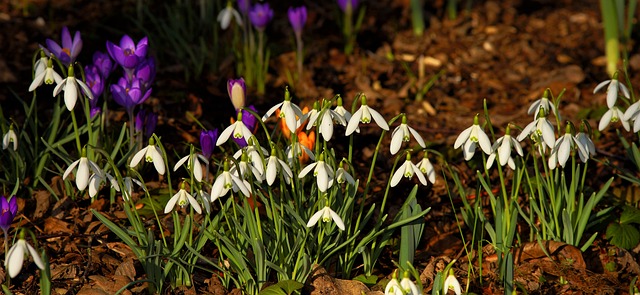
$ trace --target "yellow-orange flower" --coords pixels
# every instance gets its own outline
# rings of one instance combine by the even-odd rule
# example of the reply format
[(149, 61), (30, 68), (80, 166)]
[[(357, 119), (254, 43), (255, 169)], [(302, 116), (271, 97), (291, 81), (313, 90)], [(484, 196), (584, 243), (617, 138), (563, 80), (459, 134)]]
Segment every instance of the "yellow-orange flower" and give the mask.
[[(316, 136), (315, 138), (315, 133), (312, 129), (308, 134), (302, 131), (299, 131), (297, 135), (298, 141), (302, 146), (306, 147), (310, 150), (314, 149), (315, 142)], [(306, 163), (309, 159), (309, 155), (303, 151), (302, 151), (299, 157), (301, 163)]]

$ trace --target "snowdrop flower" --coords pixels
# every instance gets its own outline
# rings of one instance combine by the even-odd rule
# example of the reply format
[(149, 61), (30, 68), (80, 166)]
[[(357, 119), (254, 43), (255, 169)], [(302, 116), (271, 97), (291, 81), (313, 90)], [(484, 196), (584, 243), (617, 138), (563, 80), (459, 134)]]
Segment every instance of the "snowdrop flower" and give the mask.
[(347, 125), (345, 135), (348, 136), (354, 132), (360, 123), (369, 124), (373, 119), (378, 126), (384, 130), (388, 132), (389, 127), (385, 119), (381, 115), (381, 114), (372, 108), (368, 107), (366, 97), (363, 93), (361, 96), (361, 105), (359, 109), (352, 116)]
[(490, 140), (478, 123), (478, 114), (474, 118), (474, 122), (472, 126), (464, 130), (457, 138), (454, 144), (454, 148), (456, 149), (463, 146), (463, 154), (466, 161), (469, 161), (473, 156), (475, 152), (477, 144), (481, 146), (480, 147), (488, 156), (492, 152)]
[(120, 188), (115, 178), (108, 173), (105, 172), (101, 173), (93, 173), (89, 179), (89, 196), (92, 198), (96, 196), (99, 190), (101, 185), (107, 180), (109, 181), (111, 185), (116, 191), (120, 191)]
[(271, 186), (274, 182), (277, 175), (279, 171), (284, 171), (283, 177), (288, 185), (293, 176), (292, 170), (290, 168), (287, 163), (277, 157), (275, 148), (272, 147), (271, 154), (267, 160), (266, 171), (266, 175), (267, 183)]
[(550, 89), (546, 89), (542, 97), (531, 104), (528, 110), (528, 114), (532, 114), (535, 110), (534, 118), (539, 118), (538, 114), (539, 114), (540, 110), (544, 110), (544, 113), (548, 115), (552, 112), (553, 112), (555, 116), (557, 114), (555, 106), (549, 99), (550, 93)]
[(343, 168), (343, 163), (347, 163), (346, 159), (343, 159), (340, 163), (339, 168), (337, 169), (335, 174), (336, 174), (335, 178), (338, 183), (341, 184), (345, 182), (346, 182), (354, 186), (356, 185), (355, 179)]
[(542, 108), (541, 106), (537, 116), (536, 120), (528, 124), (517, 138), (518, 142), (524, 140), (527, 136), (531, 136), (534, 140), (534, 142), (539, 142), (542, 138), (542, 142), (546, 144), (549, 148), (553, 148), (555, 141), (555, 135), (554, 128), (547, 118), (547, 111)]
[(548, 160), (548, 164), (550, 169), (555, 169), (558, 163), (564, 168), (566, 163), (571, 155), (572, 150), (577, 148), (580, 154), (587, 155), (587, 151), (581, 142), (577, 141), (575, 137), (572, 134), (573, 126), (571, 122), (567, 122), (566, 130), (565, 135), (559, 138), (556, 142), (554, 147)]
[(499, 158), (499, 162), (502, 167), (508, 164), (511, 169), (515, 170), (515, 163), (511, 156), (511, 152), (512, 146), (520, 156), (523, 156), (523, 151), (518, 141), (510, 136), (510, 128), (508, 125), (505, 132), (505, 135), (497, 140), (492, 147), (493, 152), (489, 156), (487, 160), (487, 168), (491, 167), (497, 155)]
[(423, 159), (417, 164), (416, 165), (419, 169), (427, 178), (432, 184), (435, 184), (436, 179), (436, 175), (435, 170), (428, 157), (428, 154), (425, 149)]
[[(352, 114), (347, 110), (343, 107), (343, 104), (342, 99), (338, 94), (336, 109), (335, 107), (334, 112), (342, 117), (343, 117), (345, 122), (349, 122), (352, 116)], [(355, 130), (356, 134), (360, 132), (360, 130), (358, 126)], [(348, 124), (344, 124), (345, 128)]]
[(10, 127), (9, 131), (3, 136), (2, 144), (3, 150), (5, 150), (11, 145), (13, 146), (13, 150), (16, 151), (18, 146), (18, 141), (17, 136), (13, 129), (13, 123)]
[[(230, 168), (230, 172), (234, 175), (241, 179), (249, 179), (249, 176), (253, 175), (258, 182), (262, 182), (264, 178), (264, 169), (261, 161), (255, 162), (249, 158), (248, 153), (244, 152), (246, 150), (242, 150), (240, 162), (232, 162), (233, 166)], [(260, 167), (260, 171), (256, 166)]]
[(332, 220), (335, 222), (339, 229), (345, 230), (344, 222), (338, 214), (330, 208), (327, 203), (325, 207), (315, 213), (309, 220), (306, 226), (311, 227), (315, 226), (321, 218), (324, 223), (328, 222)]
[(387, 295), (404, 295), (403, 288), (400, 284), (400, 283), (397, 279), (396, 273), (394, 270), (392, 277), (392, 278), (386, 285), (384, 294)]
[(245, 197), (249, 197), (251, 192), (250, 189), (250, 184), (245, 180), (241, 179), (235, 175), (231, 174), (229, 170), (229, 160), (225, 160), (223, 168), (223, 172), (217, 177), (212, 187), (210, 196), (212, 202), (222, 196), (226, 195), (231, 188), (236, 193), (239, 189)]
[(14, 244), (6, 255), (5, 263), (4, 264), (11, 278), (16, 277), (20, 272), (22, 268), (24, 260), (24, 257), (27, 252), (32, 256), (34, 262), (40, 270), (44, 270), (44, 264), (41, 258), (39, 253), (28, 243), (26, 241), (23, 236)]
[(225, 143), (230, 137), (233, 133), (233, 138), (238, 139), (244, 138), (248, 143), (253, 136), (253, 134), (244, 123), (242, 119), (243, 115), (242, 111), (239, 111), (238, 113), (236, 122), (235, 122), (229, 126), (221, 133), (216, 142), (216, 146), (219, 146)]
[(325, 141), (329, 141), (332, 137), (333, 131), (333, 124), (335, 120), (340, 124), (344, 126), (347, 124), (344, 118), (333, 110), (327, 108), (323, 111), (317, 112), (314, 113), (310, 112), (309, 122), (307, 126), (307, 130), (311, 130), (311, 127), (319, 124), (318, 131), (322, 136)]
[(34, 77), (38, 76), (39, 75), (44, 72), (47, 68), (49, 59), (46, 55), (43, 49), (40, 52), (40, 57), (34, 64)]
[[(580, 132), (576, 133), (575, 140), (580, 143), (581, 143), (584, 148), (586, 154), (578, 153), (583, 163), (587, 163), (586, 162), (590, 156), (595, 155), (596, 151), (595, 146), (588, 134), (591, 134), (591, 130), (590, 125), (584, 119), (581, 125)], [(587, 129), (585, 133), (585, 129)]]
[(65, 104), (68, 110), (72, 111), (75, 106), (78, 96), (84, 94), (90, 99), (94, 99), (93, 94), (91, 90), (83, 81), (79, 80), (74, 77), (74, 73), (73, 66), (70, 66), (68, 72), (68, 76), (59, 83), (55, 88), (53, 92), (53, 96), (57, 96), (64, 88), (64, 98)]
[(233, 7), (231, 1), (228, 1), (226, 7), (221, 11), (220, 12), (217, 17), (217, 21), (220, 22), (221, 27), (224, 31), (228, 28), (232, 18), (234, 18), (239, 26), (243, 25), (241, 16), (240, 15)]
[(165, 165), (160, 148), (156, 146), (153, 137), (149, 139), (149, 145), (141, 150), (135, 154), (130, 163), (130, 167), (134, 167), (138, 165), (143, 157), (146, 162), (152, 162), (156, 170), (160, 175), (164, 175), (165, 171)]
[(45, 69), (38, 72), (38, 68), (42, 68), (38, 64), (34, 78), (32, 82), (29, 87), (29, 92), (33, 92), (36, 88), (42, 85), (42, 83), (49, 85), (53, 84), (55, 82), (57, 86), (63, 81), (62, 77), (53, 69), (53, 64), (52, 59), (49, 58), (46, 65)]
[(445, 280), (443, 288), (443, 293), (446, 294), (449, 290), (453, 290), (456, 295), (461, 295), (462, 293), (461, 286), (459, 282), (456, 278), (452, 269), (450, 269), (449, 274)]
[(403, 294), (410, 295), (421, 295), (422, 293), (417, 287), (415, 283), (410, 279), (409, 275), (410, 274), (406, 271), (405, 270), (403, 279), (400, 281), (400, 285), (402, 288), (404, 292)]
[[(395, 187), (400, 181), (402, 177), (410, 178), (416, 175), (421, 183), (426, 186), (427, 182), (424, 176), (420, 171), (420, 170), (415, 164), (411, 162), (411, 156), (408, 151), (406, 154), (406, 159), (404, 163), (395, 171), (391, 179), (391, 184), (390, 182), (391, 187)], [(419, 171), (420, 173), (415, 173)]]
[(291, 99), (290, 94), (287, 87), (285, 91), (285, 97), (283, 102), (277, 104), (268, 110), (262, 118), (263, 122), (274, 113), (277, 109), (281, 110), (279, 114), (280, 118), (284, 118), (288, 128), (292, 133), (296, 133), (296, 130), (300, 124), (299, 120), (296, 118), (303, 118), (303, 114), (301, 109), (295, 104), (291, 103)]
[(593, 92), (594, 94), (604, 88), (604, 86), (608, 85), (606, 92), (607, 92), (607, 96), (606, 101), (607, 101), (607, 105), (610, 109), (614, 107), (618, 97), (618, 93), (620, 92), (628, 99), (630, 98), (630, 94), (628, 89), (624, 84), (619, 82), (618, 78), (618, 74), (617, 72), (613, 75), (612, 79), (604, 81), (598, 84), (595, 88)]
[(630, 131), (630, 126), (628, 121), (624, 119), (624, 114), (617, 106), (613, 106), (603, 115), (599, 123), (598, 129), (601, 131), (605, 129), (610, 123), (615, 123), (619, 121), (621, 123), (625, 130)]
[(392, 133), (392, 136), (390, 150), (391, 154), (396, 154), (399, 150), (403, 142), (408, 142), (411, 136), (413, 136), (422, 148), (426, 148), (425, 142), (420, 135), (416, 130), (407, 125), (406, 121), (406, 116), (404, 113), (402, 116), (402, 123), (397, 127), (396, 127)]
[[(139, 186), (144, 188), (143, 184), (139, 180), (130, 177), (125, 177), (123, 178), (124, 190), (122, 191), (123, 199), (127, 201), (132, 197), (133, 185), (135, 183), (136, 184)], [(116, 188), (117, 187), (117, 183), (116, 183), (116, 186), (113, 186), (113, 183), (112, 183), (112, 187), (116, 188), (116, 190), (119, 190), (119, 188)]]
[(241, 160), (244, 154), (248, 155), (248, 160), (257, 171), (256, 176), (260, 176), (260, 178), (264, 178), (265, 170), (263, 159), (265, 158), (268, 153), (267, 149), (257, 144), (257, 140), (254, 138), (249, 145), (240, 150), (236, 151), (233, 156), (237, 160)]
[(65, 171), (63, 175), (63, 179), (66, 179), (73, 170), (77, 165), (77, 170), (75, 174), (75, 180), (78, 190), (82, 191), (86, 188), (89, 183), (90, 174), (91, 172), (102, 175), (103, 173), (96, 163), (90, 160), (86, 156), (86, 147), (82, 153), (82, 157), (78, 160), (74, 161)]
[(194, 153), (181, 158), (175, 165), (173, 171), (175, 172), (181, 166), (186, 163), (187, 170), (191, 170), (195, 179), (200, 182), (201, 182), (203, 178), (203, 174), (202, 163), (206, 166), (208, 162), (204, 156), (199, 154)]
[(320, 154), (316, 160), (317, 161), (307, 166), (301, 170), (298, 176), (299, 178), (303, 178), (313, 169), (313, 174), (317, 181), (318, 189), (322, 192), (326, 192), (327, 189), (331, 187), (333, 183), (334, 173), (333, 169), (323, 160), (323, 154)]
[(172, 211), (176, 204), (176, 203), (181, 207), (186, 206), (188, 202), (197, 213), (201, 214), (202, 210), (200, 206), (194, 197), (192, 197), (185, 189), (185, 185), (183, 181), (181, 187), (181, 188), (168, 202), (165, 207), (164, 212), (166, 214)]

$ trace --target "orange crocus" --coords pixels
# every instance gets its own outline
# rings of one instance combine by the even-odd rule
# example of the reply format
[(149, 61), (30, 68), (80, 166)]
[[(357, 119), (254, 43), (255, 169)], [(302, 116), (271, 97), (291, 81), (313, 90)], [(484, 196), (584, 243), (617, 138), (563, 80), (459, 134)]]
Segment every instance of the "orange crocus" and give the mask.
[[(306, 147), (310, 150), (314, 149), (315, 142), (316, 136), (315, 138), (315, 133), (312, 129), (308, 134), (302, 131), (299, 131), (297, 135), (298, 141), (301, 145)], [(309, 159), (309, 155), (305, 152), (301, 150), (301, 153), (299, 157), (300, 163), (306, 163)]]

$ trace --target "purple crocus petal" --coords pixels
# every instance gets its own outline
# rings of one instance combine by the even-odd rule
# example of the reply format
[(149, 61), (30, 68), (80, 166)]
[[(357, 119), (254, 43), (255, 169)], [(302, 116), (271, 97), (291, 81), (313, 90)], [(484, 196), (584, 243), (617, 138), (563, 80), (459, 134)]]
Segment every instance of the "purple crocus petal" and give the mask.
[(127, 35), (125, 35), (121, 38), (120, 43), (120, 47), (123, 51), (130, 50), (133, 52), (135, 51), (135, 43), (132, 38)]
[(358, 5), (358, 0), (337, 0), (337, 2), (340, 8), (343, 12), (346, 12), (347, 10), (347, 4), (350, 3), (351, 5), (351, 11), (355, 11), (357, 9)]
[(66, 26), (62, 28), (61, 39), (62, 37), (62, 47), (65, 48), (69, 49), (72, 48), (73, 43), (71, 37), (70, 32)]
[(8, 202), (5, 196), (0, 196), (0, 228), (6, 233), (10, 226), (17, 212), (17, 204), (15, 196)]
[(126, 89), (119, 85), (115, 84), (114, 84), (110, 86), (110, 88), (113, 98), (116, 102), (118, 104), (128, 110), (132, 109), (133, 107), (131, 102), (129, 98), (129, 94), (127, 93)]
[(237, 138), (232, 136), (232, 139), (237, 143), (240, 148), (244, 148), (245, 147), (248, 145), (244, 137), (240, 138)]
[(145, 58), (147, 53), (148, 39), (149, 38), (145, 37), (141, 39), (135, 47), (135, 55), (136, 55), (141, 58)]
[(139, 61), (139, 57), (138, 56), (134, 54), (128, 55), (125, 53), (124, 52), (123, 57), (121, 64), (124, 68), (130, 69), (134, 68), (138, 65)]
[(9, 202), (9, 212), (11, 212), (14, 217), (17, 213), (18, 210), (17, 199), (14, 195)]
[(248, 13), (251, 7), (250, 2), (250, 0), (237, 0), (238, 7), (241, 13), (242, 12), (245, 16)]
[(101, 74), (102, 78), (105, 79), (108, 77), (113, 70), (115, 65), (109, 56), (110, 55), (99, 51), (96, 51), (93, 56), (93, 62), (94, 64), (98, 69)]
[(297, 34), (300, 34), (306, 22), (307, 18), (307, 11), (305, 6), (295, 8), (291, 6), (288, 10), (288, 17), (292, 27)]
[(273, 10), (270, 8), (268, 3), (256, 3), (252, 8), (249, 13), (249, 17), (251, 22), (256, 28), (260, 30), (264, 30), (269, 22), (273, 17)]
[(122, 48), (114, 44), (109, 41), (106, 42), (106, 47), (109, 54), (112, 59), (117, 63), (122, 66), (123, 65), (124, 57), (125, 57)]
[[(93, 97), (96, 98), (102, 94), (104, 89), (104, 85), (102, 76), (99, 70), (95, 65), (89, 65), (85, 67), (86, 86), (88, 86), (93, 94)], [(97, 100), (94, 99), (90, 101)]]
[[(90, 112), (90, 117), (93, 118), (97, 115), (101, 113), (101, 108), (99, 107), (91, 107)], [(97, 99), (93, 99), (96, 100), (97, 102)], [(92, 101), (94, 100), (89, 100)]]
[(143, 130), (145, 122), (147, 115), (147, 111), (143, 109), (144, 110), (141, 110), (137, 113), (135, 118), (135, 122), (134, 126), (136, 131), (139, 132)]
[(219, 135), (219, 130), (217, 129), (213, 129), (215, 130), (204, 131), (206, 130), (201, 131), (200, 137), (200, 141), (202, 153), (205, 158), (209, 159), (211, 156), (215, 147), (215, 144), (217, 140)]
[(82, 49), (83, 45), (83, 42), (81, 38), (79, 30), (75, 32), (72, 44), (72, 46), (68, 48), (70, 48), (71, 61), (74, 62)]
[(151, 137), (152, 135), (155, 131), (157, 124), (158, 120), (158, 116), (156, 113), (150, 112), (149, 112), (145, 121), (144, 132), (144, 136), (147, 138)]
[[(242, 120), (245, 126), (253, 133), (255, 133), (257, 125), (257, 118), (247, 110), (243, 109), (242, 112)], [(247, 108), (255, 112), (257, 112), (256, 108), (252, 105)]]
[(47, 47), (52, 54), (65, 65), (69, 65), (71, 60), (70, 56), (54, 41), (50, 39), (46, 40)]
[(155, 59), (151, 57), (143, 60), (137, 67), (134, 73), (134, 78), (140, 79), (145, 87), (149, 87), (154, 81), (156, 72)]

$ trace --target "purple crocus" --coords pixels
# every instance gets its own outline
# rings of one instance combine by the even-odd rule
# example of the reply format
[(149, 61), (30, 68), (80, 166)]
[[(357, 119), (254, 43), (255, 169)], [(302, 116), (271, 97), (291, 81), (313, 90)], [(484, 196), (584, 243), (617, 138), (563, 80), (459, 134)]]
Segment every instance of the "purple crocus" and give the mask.
[(245, 106), (246, 92), (246, 85), (244, 79), (240, 78), (241, 79), (229, 79), (227, 85), (228, 94), (231, 101), (236, 111), (236, 112), (240, 109)]
[(251, 5), (250, 0), (237, 0), (238, 7), (241, 13), (245, 15), (247, 15), (251, 7)]
[(98, 51), (96, 51), (93, 56), (93, 63), (97, 68), (99, 71), (103, 79), (107, 79), (108, 77), (115, 68), (115, 64), (109, 56), (109, 54)]
[(305, 6), (300, 6), (302, 7), (290, 7), (288, 10), (288, 17), (292, 27), (293, 27), (295, 33), (297, 34), (301, 34), (303, 28), (306, 22), (307, 18), (307, 10)]
[(146, 89), (142, 84), (140, 79), (135, 79), (129, 83), (125, 77), (119, 79), (118, 83), (111, 85), (110, 89), (112, 93), (114, 99), (117, 103), (125, 108), (131, 114), (135, 106), (143, 103), (150, 96), (151, 92), (151, 88)]
[(133, 74), (133, 79), (140, 79), (145, 88), (149, 88), (153, 82), (155, 78), (156, 72), (156, 67), (155, 60), (152, 56), (142, 60), (138, 65), (135, 70)]
[(62, 46), (50, 39), (46, 39), (47, 49), (66, 66), (68, 66), (75, 61), (82, 48), (83, 45), (79, 30), (75, 32), (73, 39), (72, 40), (70, 32), (66, 26), (63, 27), (61, 36), (62, 40)]
[(17, 207), (16, 196), (12, 197), (9, 202), (5, 196), (0, 196), (0, 227), (4, 232), (6, 236), (14, 218), (17, 213), (18, 208)]
[(131, 71), (136, 68), (141, 61), (146, 57), (148, 42), (147, 36), (143, 38), (136, 44), (128, 35), (124, 35), (120, 41), (120, 46), (115, 45), (108, 40), (106, 44), (107, 50), (112, 59), (116, 61), (120, 65), (127, 71)]
[(202, 154), (205, 158), (209, 159), (211, 156), (215, 147), (215, 144), (218, 138), (219, 134), (219, 131), (216, 127), (216, 129), (205, 131), (206, 130), (201, 131), (200, 138), (200, 142), (201, 146)]
[(101, 73), (99, 68), (94, 65), (85, 66), (85, 72), (86, 84), (90, 89), (93, 94), (94, 99), (90, 101), (96, 101), (97, 103), (97, 98), (103, 93), (104, 89), (104, 84), (103, 77)]
[[(97, 115), (101, 113), (101, 108), (96, 106), (97, 107), (91, 107), (90, 110), (90, 117), (93, 118)], [(93, 99), (97, 101), (97, 97), (96, 99)]]
[[(243, 109), (242, 112), (242, 121), (247, 128), (253, 133), (257, 132), (256, 131), (257, 125), (257, 119), (255, 116), (245, 109)], [(233, 139), (240, 147), (244, 147), (247, 146), (247, 142), (245, 138), (237, 138), (233, 137)], [(257, 113), (257, 109), (252, 105), (247, 108)]]
[(257, 3), (249, 10), (249, 18), (252, 24), (259, 30), (264, 30), (269, 22), (273, 17), (273, 11), (270, 7), (268, 3)]
[(355, 11), (358, 5), (358, 0), (337, 0), (337, 2), (340, 8), (343, 12), (345, 12), (347, 11), (347, 7), (350, 3), (351, 11)]
[(135, 123), (135, 127), (136, 131), (140, 132), (144, 131), (143, 134), (147, 138), (151, 137), (156, 128), (158, 119), (158, 115), (152, 112), (142, 109), (144, 110), (140, 110), (136, 116)]

